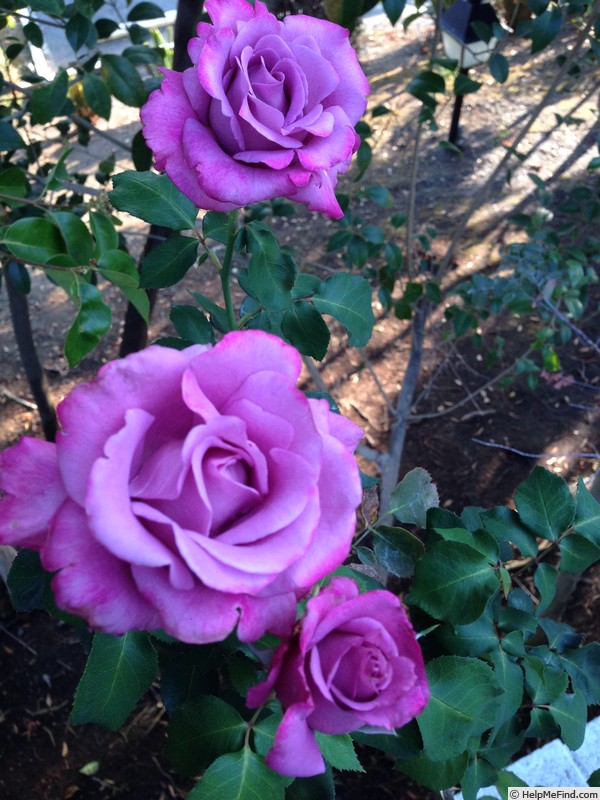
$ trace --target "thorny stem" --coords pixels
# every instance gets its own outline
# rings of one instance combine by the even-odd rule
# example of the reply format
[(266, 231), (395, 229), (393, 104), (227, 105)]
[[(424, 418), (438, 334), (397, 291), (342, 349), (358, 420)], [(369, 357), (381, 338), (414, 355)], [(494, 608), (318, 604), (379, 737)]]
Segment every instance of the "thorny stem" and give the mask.
[(408, 422), (415, 422), (430, 419), (435, 419), (453, 412), (470, 401), (483, 392), (501, 380), (513, 371), (518, 361), (527, 357), (531, 352), (533, 348), (528, 348), (523, 354), (511, 364), (484, 384), (472, 392), (468, 393), (465, 397), (451, 406), (440, 411), (422, 414), (411, 415)]
[(377, 376), (370, 360), (364, 348), (359, 348), (359, 352), (364, 363), (372, 378), (375, 383), (377, 388), (385, 403), (389, 413), (393, 417), (395, 416), (396, 412), (389, 398)]
[[(33, 261), (30, 259), (26, 259), (10, 254), (10, 260), (32, 267), (44, 270), (54, 270), (79, 274), (83, 273), (86, 269), (95, 269), (95, 266), (89, 264), (85, 265), (78, 265), (71, 267), (44, 264), (40, 262)], [(0, 264), (2, 263), (0, 259)]]
[[(110, 142), (115, 146), (129, 153), (131, 148), (120, 139), (97, 127), (88, 120), (74, 113), (65, 115), (79, 126), (96, 134)], [(32, 91), (9, 81), (5, 81), (4, 85), (10, 90), (19, 92), (28, 97), (31, 96)]]
[(565, 453), (552, 456), (542, 453), (531, 453), (503, 444), (492, 442), (487, 442), (478, 438), (474, 437), (470, 440), (484, 446), (500, 449), (517, 454), (523, 457), (539, 459), (544, 458), (582, 458), (599, 459), (600, 453)]
[(419, 160), (419, 149), (421, 140), (422, 124), (418, 124), (415, 137), (413, 155), (411, 161), (410, 183), (406, 232), (406, 273), (409, 277), (409, 279), (414, 277), (413, 260), (413, 243), (416, 220), (416, 212), (415, 208), (416, 204), (418, 168)]
[(421, 302), (416, 306), (412, 326), (412, 333), (410, 354), (401, 389), (395, 407), (396, 416), (391, 431), (388, 453), (383, 466), (381, 478), (381, 497), (380, 501), (384, 514), (384, 522), (388, 516), (387, 510), (392, 492), (396, 485), (410, 416), (410, 411), (417, 386), (422, 358), (428, 307), (427, 302)]
[(225, 254), (221, 266), (219, 274), (224, 298), (228, 321), (229, 331), (237, 330), (237, 325), (233, 303), (229, 278), (230, 274), (230, 270), (237, 230), (237, 210), (228, 213), (228, 236)]
[(247, 729), (245, 735), (244, 743), (244, 747), (249, 747), (249, 737), (254, 725), (265, 706), (261, 705), (256, 711), (252, 717), (247, 724)]
[(597, 343), (592, 340), (554, 305), (551, 301), (546, 298), (544, 298), (542, 302), (550, 312), (558, 318), (564, 324), (569, 327), (584, 344), (591, 347), (600, 355), (600, 348)]
[(38, 18), (34, 19), (30, 16), (19, 12), (14, 10), (10, 11), (10, 15), (27, 21), (32, 22), (37, 25), (42, 25), (64, 29), (67, 25), (64, 23), (58, 23), (46, 18)]

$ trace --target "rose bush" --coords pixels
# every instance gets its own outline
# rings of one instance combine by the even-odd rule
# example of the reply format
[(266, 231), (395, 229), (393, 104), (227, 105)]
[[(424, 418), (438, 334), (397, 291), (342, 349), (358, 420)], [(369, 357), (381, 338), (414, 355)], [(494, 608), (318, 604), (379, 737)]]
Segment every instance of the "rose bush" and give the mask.
[(252, 642), (268, 631), (287, 636), (294, 622), (297, 600), (316, 581), (338, 566), (349, 552), (361, 490), (358, 470), (352, 452), (362, 432), (353, 423), (330, 411), (325, 400), (308, 399), (295, 385), (302, 365), (299, 354), (279, 339), (260, 331), (229, 333), (216, 347), (196, 346), (182, 351), (156, 346), (104, 366), (94, 381), (76, 387), (58, 408), (61, 429), (54, 444), (28, 438), (2, 453), (0, 460), (0, 542), (39, 550), (44, 568), (55, 573), (52, 584), (58, 606), (88, 620), (91, 626), (116, 635), (132, 629), (162, 629), (185, 642), (221, 641), (238, 625), (238, 637)]
[(360, 595), (357, 584), (352, 579), (335, 577), (319, 595), (309, 600), (298, 630), (292, 638), (284, 640), (275, 652), (266, 681), (252, 688), (247, 695), (247, 705), (256, 707), (266, 702), (273, 687), (285, 712), (265, 762), (273, 769), (285, 775), (306, 777), (325, 771), (325, 765), (314, 735), (314, 730), (329, 734), (345, 734), (369, 725), (389, 730), (403, 726), (423, 710), (429, 698), (429, 694), (422, 655), (413, 630), (399, 599), (388, 591), (374, 591)]
[(335, 218), (343, 215), (334, 194), (338, 174), (346, 170), (360, 141), (353, 128), (364, 112), (369, 87), (344, 28), (326, 21), (302, 15), (287, 16), (282, 23), (258, 0), (252, 5), (244, 0), (206, 0), (205, 7), (214, 24), (199, 23), (197, 36), (187, 47), (194, 66), (180, 73), (163, 68), (164, 81), (141, 110), (144, 136), (155, 157), (157, 169), (167, 173), (175, 185), (199, 207), (222, 212), (282, 195)]

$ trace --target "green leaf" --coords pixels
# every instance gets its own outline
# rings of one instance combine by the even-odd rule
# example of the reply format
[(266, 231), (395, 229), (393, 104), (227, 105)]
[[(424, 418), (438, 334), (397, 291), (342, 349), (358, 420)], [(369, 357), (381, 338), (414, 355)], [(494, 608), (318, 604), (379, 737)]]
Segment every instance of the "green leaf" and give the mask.
[(315, 275), (307, 273), (297, 273), (296, 278), (292, 292), (292, 298), (295, 300), (302, 299), (315, 293), (318, 289), (322, 280)]
[(424, 748), (431, 758), (446, 760), (463, 754), (472, 738), (480, 735), (495, 724), (501, 703), (502, 690), (491, 668), (479, 660), (454, 656), (444, 656), (427, 663), (426, 670), (431, 696), (429, 703), (417, 720), (423, 738)]
[(550, 713), (561, 730), (561, 738), (571, 750), (578, 750), (584, 742), (587, 719), (587, 704), (583, 692), (578, 691), (573, 693), (565, 693), (550, 705)]
[(503, 770), (499, 775), (495, 786), (502, 800), (509, 800), (508, 791), (510, 787), (524, 787), (528, 785), (515, 774), (507, 770)]
[(407, 473), (391, 494), (389, 511), (399, 522), (416, 524), (423, 529), (426, 525), (426, 518), (428, 510), (439, 505), (439, 497), (436, 487), (427, 471), (421, 468), (415, 468)]
[(65, 355), (71, 368), (77, 365), (88, 352), (95, 348), (110, 326), (112, 319), (112, 313), (110, 309), (105, 303), (99, 290), (94, 286), (82, 280), (78, 280), (73, 289), (74, 300), (79, 303), (79, 310), (66, 336), (64, 345)]
[(282, 713), (278, 712), (262, 719), (253, 726), (254, 745), (257, 752), (264, 757), (273, 746), (276, 732), (282, 720)]
[(418, 757), (422, 748), (422, 742), (418, 727), (414, 720), (392, 734), (368, 733), (363, 730), (356, 731), (351, 734), (353, 740), (361, 744), (378, 749), (394, 758), (405, 759), (412, 759)]
[(107, 120), (110, 118), (111, 110), (111, 95), (104, 81), (99, 77), (92, 73), (85, 73), (83, 79), (83, 92), (85, 101), (97, 115)]
[(31, 112), (33, 121), (39, 124), (46, 124), (59, 115), (67, 99), (68, 83), (68, 76), (66, 70), (61, 69), (55, 79), (46, 85), (33, 89), (29, 103), (29, 107)]
[(394, 26), (402, 14), (407, 0), (383, 0), (383, 8), (391, 24)]
[[(170, 715), (189, 702), (209, 693), (218, 692), (219, 677), (218, 668), (219, 654), (217, 648), (212, 645), (186, 645), (176, 641), (167, 645), (157, 644), (160, 679), (160, 695)], [(151, 636), (161, 635), (154, 631)], [(254, 677), (256, 683), (256, 671)]]
[(195, 344), (204, 344), (215, 343), (214, 331), (210, 323), (204, 314), (195, 306), (183, 304), (175, 304), (171, 307), (170, 314), (170, 318), (179, 335), (184, 339)]
[(25, 147), (25, 143), (17, 130), (8, 122), (0, 120), (0, 152), (10, 151)]
[(164, 17), (164, 12), (162, 8), (151, 2), (140, 2), (132, 7), (127, 16), (127, 20), (131, 22), (136, 21), (154, 19), (158, 19)]
[(487, 608), (485, 613), (474, 622), (467, 625), (459, 625), (454, 628), (448, 624), (440, 625), (435, 632), (435, 638), (441, 642), (446, 652), (450, 654), (473, 657), (477, 657), (496, 649), (498, 645), (498, 636), (496, 632), (491, 614)]
[(557, 475), (537, 465), (528, 478), (519, 487), (515, 495), (514, 501), (522, 521), (537, 535), (548, 540), (556, 539), (562, 532), (568, 529), (573, 519), (575, 508), (575, 502), (565, 481)]
[(65, 164), (67, 158), (72, 150), (71, 146), (65, 146), (60, 154), (58, 159), (51, 167), (47, 174), (44, 187), (43, 192), (52, 191), (62, 188), (61, 181), (71, 179)]
[(140, 130), (133, 136), (131, 147), (132, 158), (136, 171), (142, 172), (150, 170), (153, 162), (153, 156), (152, 152), (146, 143), (145, 139), (141, 130)]
[(178, 190), (167, 176), (149, 172), (141, 173), (131, 170), (115, 175), (112, 179), (114, 188), (109, 194), (110, 202), (116, 209), (127, 212), (147, 222), (179, 230), (194, 228), (197, 214), (197, 207)]
[(534, 574), (534, 583), (540, 594), (540, 601), (536, 609), (536, 615), (541, 615), (547, 609), (554, 598), (556, 590), (557, 575), (558, 575), (556, 568), (544, 563), (539, 563)]
[(23, 33), (29, 42), (36, 47), (41, 48), (44, 43), (44, 39), (42, 31), (35, 22), (29, 22), (23, 26)]
[(127, 59), (121, 56), (108, 54), (102, 54), (102, 73), (110, 92), (123, 104), (134, 107), (139, 107), (146, 101), (147, 93), (142, 80), (135, 66)]
[[(550, 618), (541, 616), (537, 621), (539, 625), (546, 635), (548, 643), (548, 649), (557, 653), (562, 653), (566, 648), (575, 647), (579, 645), (582, 639), (582, 634), (578, 633), (570, 626), (566, 624)], [(556, 667), (560, 662), (555, 662)]]
[[(498, 649), (490, 653), (490, 661), (494, 669), (494, 673), (499, 685), (503, 690), (500, 700), (497, 718), (488, 738), (488, 745), (492, 744), (496, 738), (500, 738), (499, 732), (503, 725), (515, 716), (522, 703), (524, 687), (524, 680), (522, 668), (502, 649)], [(491, 779), (486, 785), (493, 783)]]
[(225, 656), (225, 661), (231, 686), (243, 698), (245, 698), (250, 688), (256, 684), (257, 680), (257, 662), (238, 650)]
[(179, 235), (173, 235), (153, 248), (144, 258), (141, 271), (140, 285), (145, 288), (166, 288), (178, 283), (197, 260), (198, 240), (192, 237)]
[(334, 769), (365, 772), (356, 755), (352, 738), (348, 734), (344, 735), (329, 735), (315, 731), (315, 737), (324, 758)]
[(226, 310), (216, 304), (211, 300), (200, 293), (191, 291), (191, 294), (208, 314), (212, 325), (218, 330), (222, 332), (226, 332), (229, 330)]
[(600, 787), (600, 768), (590, 774), (587, 782), (588, 786), (593, 787)]
[(261, 223), (254, 222), (246, 226), (246, 247), (251, 256), (248, 272), (248, 276), (251, 294), (258, 300), (261, 305), (272, 311), (277, 311), (291, 308), (291, 291), (294, 285), (296, 274), (296, 268), (292, 259), (282, 252), (273, 234), (269, 228)]
[(374, 317), (371, 304), (371, 288), (368, 282), (364, 278), (346, 273), (339, 273), (322, 282), (313, 298), (314, 306), (323, 314), (327, 314), (338, 320), (349, 333), (349, 346), (354, 347), (364, 347), (370, 339), (374, 323)]
[(407, 578), (412, 576), (415, 564), (425, 552), (424, 544), (418, 538), (408, 531), (402, 528), (383, 526), (379, 526), (374, 535), (373, 547), (378, 560), (387, 571), (401, 578)]
[(39, 217), (20, 218), (7, 228), (4, 229), (0, 235), (0, 240), (14, 256), (29, 262), (45, 263), (54, 256), (66, 252), (66, 246), (60, 232), (59, 228), (48, 219)]
[(116, 285), (124, 291), (128, 289), (135, 289), (138, 287), (139, 277), (135, 261), (128, 253), (120, 250), (107, 250), (100, 255), (98, 259), (98, 266), (99, 270), (104, 277)]
[(544, 664), (542, 660), (535, 656), (527, 655), (523, 663), (525, 674), (525, 684), (527, 693), (536, 705), (547, 705), (555, 701), (567, 689), (569, 677), (564, 670), (558, 670), (549, 665)]
[[(500, 544), (504, 542), (509, 543), (517, 547), (523, 556), (536, 556), (539, 550), (534, 534), (522, 524), (517, 513), (511, 509), (503, 507), (496, 507), (482, 513), (481, 517), (484, 529), (490, 533)], [(511, 556), (507, 555), (505, 561)]]
[(75, 53), (85, 46), (89, 47), (93, 47), (97, 39), (97, 32), (92, 20), (80, 13), (75, 13), (68, 21), (65, 28), (65, 35)]
[(530, 717), (530, 722), (525, 732), (526, 738), (551, 739), (555, 738), (559, 733), (559, 728), (550, 714), (548, 710), (536, 707), (531, 710)]
[(563, 18), (561, 9), (557, 5), (553, 5), (548, 9), (538, 16), (533, 20), (527, 34), (531, 39), (531, 52), (534, 54), (544, 49), (549, 43), (553, 41), (562, 26)]
[(331, 768), (328, 766), (324, 773), (308, 778), (298, 778), (287, 788), (285, 796), (286, 800), (335, 800), (335, 787)]
[(418, 606), (437, 619), (445, 620), (455, 625), (463, 625), (475, 621), (483, 612), (489, 600), (499, 590), (499, 582), (495, 572), (490, 565), (486, 557), (468, 545), (450, 541), (443, 541), (433, 544), (416, 564), (412, 590), (407, 598), (408, 603)]
[(561, 555), (560, 570), (564, 572), (574, 573), (578, 573), (582, 572), (595, 563), (600, 560), (600, 546), (586, 538), (575, 533), (562, 538), (560, 548)]
[(573, 526), (578, 533), (600, 547), (600, 504), (586, 487), (582, 478), (579, 478), (577, 488), (575, 518), (573, 522)]
[(366, 189), (366, 196), (375, 204), (383, 208), (390, 208), (394, 203), (393, 197), (390, 191), (386, 187), (379, 185), (371, 186)]
[(414, 76), (408, 85), (407, 91), (420, 100), (424, 94), (445, 93), (445, 82), (443, 77), (439, 74), (432, 71), (427, 70), (421, 72)]
[(395, 768), (432, 790), (438, 792), (451, 787), (459, 783), (467, 765), (468, 756), (466, 752), (452, 758), (434, 761), (424, 753), (415, 759), (403, 760), (396, 763)]
[(16, 208), (23, 205), (18, 199), (25, 198), (29, 193), (29, 182), (24, 171), (18, 167), (12, 166), (0, 172), (0, 204), (11, 206)]
[(16, 611), (27, 612), (39, 609), (48, 608), (47, 600), (49, 588), (50, 576), (42, 567), (39, 554), (30, 550), (22, 549), (17, 554), (12, 564), (8, 575), (7, 582), (12, 606)]
[(87, 266), (94, 253), (94, 245), (91, 234), (86, 226), (79, 217), (71, 212), (65, 211), (57, 211), (50, 214), (51, 220), (56, 223), (61, 233), (67, 248), (67, 252), (79, 266)]
[(481, 83), (470, 78), (466, 75), (459, 72), (455, 78), (453, 91), (457, 95), (466, 95), (478, 91), (482, 84)]
[(314, 358), (320, 361), (325, 357), (330, 337), (329, 329), (323, 318), (313, 306), (305, 301), (299, 301), (292, 304), (291, 308), (285, 310), (283, 316), (281, 324), (282, 332), (286, 340), (303, 354)]
[(565, 651), (559, 656), (561, 662), (571, 677), (572, 685), (575, 692), (580, 690), (585, 694), (586, 701), (589, 705), (600, 702), (600, 643), (592, 642), (584, 647)]
[(284, 792), (287, 779), (268, 768), (261, 757), (246, 747), (239, 752), (221, 756), (207, 769), (199, 782), (185, 800), (266, 800), (284, 800)]
[(485, 758), (475, 757), (469, 764), (461, 780), (461, 789), (464, 800), (476, 800), (478, 791), (483, 787), (492, 785), (496, 780), (498, 776), (498, 772)]
[(247, 726), (245, 721), (233, 707), (217, 697), (203, 696), (180, 707), (172, 716), (169, 725), (166, 752), (170, 761), (176, 769), (186, 775), (194, 776), (206, 769), (219, 756), (242, 748)]
[(98, 632), (94, 636), (93, 645), (82, 677), (77, 689), (71, 714), (71, 723), (76, 724), (95, 723), (116, 731), (125, 721), (141, 697), (149, 688), (156, 675), (157, 667), (156, 654), (145, 632), (132, 631), (117, 637)]
[(105, 18), (100, 18), (94, 21), (97, 33), (99, 39), (109, 38), (116, 29), (120, 26), (116, 20)]
[(90, 226), (95, 240), (94, 255), (97, 258), (109, 250), (117, 250), (119, 243), (119, 238), (113, 222), (110, 218), (101, 212), (93, 211), (90, 214)]
[(203, 236), (214, 240), (223, 244), (227, 244), (229, 239), (229, 213), (209, 211), (204, 216), (202, 222), (202, 228)]
[(501, 53), (494, 53), (490, 59), (489, 64), (490, 73), (498, 83), (502, 84), (507, 80), (509, 73), (509, 62)]

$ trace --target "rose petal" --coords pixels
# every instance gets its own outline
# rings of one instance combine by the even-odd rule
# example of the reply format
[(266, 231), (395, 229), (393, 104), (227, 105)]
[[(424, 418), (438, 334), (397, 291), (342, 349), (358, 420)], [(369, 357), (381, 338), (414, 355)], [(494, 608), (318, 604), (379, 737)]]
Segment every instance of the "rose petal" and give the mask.
[(131, 572), (141, 596), (158, 612), (160, 620), (154, 627), (164, 629), (167, 633), (183, 642), (201, 644), (222, 641), (234, 630), (239, 618), (239, 602), (236, 596), (214, 591), (206, 587), (198, 585), (186, 591), (174, 589), (170, 582), (166, 571), (147, 567), (133, 566)]
[(319, 749), (313, 732), (307, 724), (306, 718), (312, 710), (311, 706), (296, 704), (287, 710), (276, 732), (273, 747), (268, 753), (265, 760), (268, 766), (280, 774), (298, 777), (308, 777), (325, 772), (325, 763)]
[(4, 495), (0, 504), (0, 543), (14, 545), (39, 550), (45, 542), (49, 524), (67, 496), (59, 471), (55, 444), (30, 438), (24, 438), (0, 454), (0, 490)]
[[(250, 337), (246, 331), (237, 331), (229, 334), (214, 347), (203, 353), (199, 359), (190, 360), (190, 369), (196, 376), (198, 384), (217, 409), (221, 409), (232, 395), (236, 394), (246, 379), (261, 370), (269, 372), (277, 371), (293, 383), (298, 379), (302, 366), (301, 358), (298, 352), (280, 339), (262, 331), (253, 331)], [(227, 380), (222, 379), (227, 375)]]
[(288, 41), (296, 41), (299, 45), (303, 40), (310, 41), (309, 37), (315, 41), (321, 53), (326, 53), (329, 61), (333, 64), (338, 75), (343, 77), (336, 88), (327, 98), (327, 106), (339, 106), (344, 109), (353, 125), (362, 117), (366, 107), (366, 97), (369, 93), (369, 85), (356, 56), (355, 52), (350, 44), (347, 30), (333, 23), (304, 15), (290, 15), (284, 18), (284, 38)]
[(218, 146), (209, 131), (194, 118), (189, 118), (185, 123), (183, 141), (185, 155), (188, 163), (194, 166), (198, 173), (203, 190), (216, 201), (232, 209), (271, 198), (286, 195), (295, 188), (284, 171), (274, 171), (246, 166), (233, 159)]
[(236, 27), (239, 22), (245, 22), (256, 16), (268, 14), (268, 10), (265, 4), (259, 0), (255, 0), (253, 5), (244, 0), (205, 0), (205, 9), (215, 26), (220, 27)]
[(119, 635), (133, 629), (152, 630), (160, 627), (161, 622), (155, 610), (138, 592), (127, 566), (94, 540), (89, 530), (84, 511), (72, 502), (67, 500), (53, 521), (48, 539), (41, 552), (42, 564), (47, 571), (58, 571), (51, 582), (57, 604), (60, 608), (87, 619), (91, 626), (112, 634)]
[(78, 385), (58, 407), (58, 416), (62, 428), (57, 437), (58, 462), (63, 482), (70, 496), (83, 507), (85, 503), (89, 476), (94, 462), (104, 455), (104, 445), (111, 435), (122, 428), (127, 408), (143, 408), (151, 415), (161, 417), (161, 436), (165, 442), (178, 437), (192, 425), (193, 416), (181, 400), (181, 382), (184, 371), (195, 356), (206, 351), (207, 346), (197, 345), (182, 351), (155, 345), (121, 360), (112, 362), (102, 367), (93, 381)]

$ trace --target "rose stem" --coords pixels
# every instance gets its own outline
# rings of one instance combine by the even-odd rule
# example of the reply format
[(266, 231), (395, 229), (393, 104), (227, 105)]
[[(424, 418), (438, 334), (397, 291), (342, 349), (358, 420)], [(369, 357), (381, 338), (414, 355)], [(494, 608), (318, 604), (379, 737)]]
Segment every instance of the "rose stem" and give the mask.
[(223, 260), (220, 272), (220, 278), (228, 321), (229, 331), (236, 330), (237, 326), (229, 281), (229, 276), (234, 246), (235, 238), (237, 231), (237, 210), (228, 213), (228, 237), (225, 254)]

